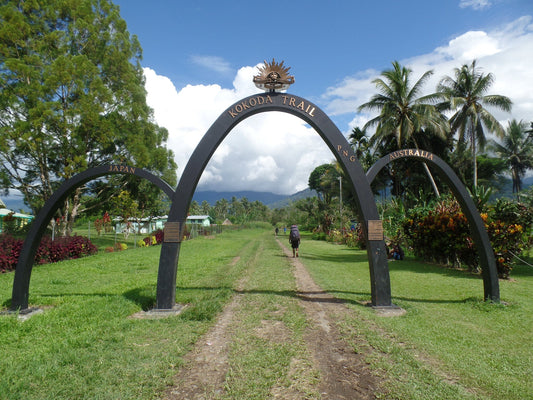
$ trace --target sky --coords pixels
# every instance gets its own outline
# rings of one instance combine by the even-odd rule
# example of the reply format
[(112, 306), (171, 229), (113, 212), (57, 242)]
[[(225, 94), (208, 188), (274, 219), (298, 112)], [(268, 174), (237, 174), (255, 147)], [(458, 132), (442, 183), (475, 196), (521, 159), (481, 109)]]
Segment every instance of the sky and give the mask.
[[(260, 92), (251, 81), (264, 61), (284, 61), (296, 81), (287, 91), (319, 105), (347, 137), (354, 126), (362, 127), (374, 115), (357, 113), (357, 108), (377, 92), (371, 81), (397, 61), (413, 70), (413, 79), (417, 80), (425, 71), (434, 70), (432, 78), (424, 87), (427, 93), (433, 92), (439, 80), (445, 75), (453, 76), (453, 70), (475, 59), (482, 72), (494, 74), (495, 81), (489, 93), (509, 96), (514, 104), (512, 114), (491, 110), (504, 125), (512, 118), (529, 122), (533, 120), (533, 0), (354, 0), (261, 2), (245, 0), (228, 1), (214, 0), (115, 0), (131, 34), (137, 35), (143, 50), (142, 64), (146, 78), (147, 100), (154, 113), (155, 122), (169, 130), (168, 146), (174, 152), (180, 176), (195, 147), (211, 125), (225, 109), (244, 97)], [(197, 190), (235, 191), (240, 190), (269, 191), (280, 194), (291, 194), (307, 188), (309, 175), (316, 166), (334, 161), (334, 156), (316, 132), (297, 117), (282, 112), (268, 112), (251, 117), (239, 124), (220, 145), (203, 174)]]
[[(413, 70), (413, 79), (417, 80), (426, 71), (433, 70), (432, 78), (423, 89), (428, 93), (433, 92), (440, 79), (475, 59), (482, 73), (493, 73), (495, 80), (489, 93), (509, 96), (514, 104), (512, 114), (491, 110), (504, 125), (512, 118), (533, 122), (533, 0), (448, 0), (438, 1), (416, 0), (389, 0), (287, 1), (280, 3), (241, 1), (229, 1), (115, 0), (131, 34), (136, 34), (143, 49), (142, 65), (145, 73), (148, 104), (153, 108), (155, 121), (169, 130), (167, 146), (174, 151), (179, 177), (201, 137), (222, 112), (238, 100), (261, 91), (253, 85), (252, 79), (264, 61), (284, 61), (296, 81), (287, 91), (313, 102), (326, 112), (346, 137), (356, 125), (360, 127), (374, 115), (357, 113), (357, 108), (377, 92), (371, 81), (397, 61)], [(316, 166), (334, 161), (334, 156), (316, 132), (297, 117), (282, 112), (269, 112), (254, 116), (240, 123), (220, 145), (204, 171), (197, 190), (233, 191), (238, 190), (270, 191), (280, 194), (292, 194), (307, 187), (309, 175)]]

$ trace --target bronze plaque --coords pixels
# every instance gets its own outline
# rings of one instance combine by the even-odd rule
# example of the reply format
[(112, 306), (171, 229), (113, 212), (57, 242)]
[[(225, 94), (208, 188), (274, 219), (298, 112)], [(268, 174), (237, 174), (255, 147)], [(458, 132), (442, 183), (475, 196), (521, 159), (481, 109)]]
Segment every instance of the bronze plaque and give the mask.
[(181, 242), (180, 227), (180, 223), (178, 222), (166, 222), (164, 228), (164, 242)]
[(368, 240), (375, 241), (380, 241), (384, 239), (383, 231), (383, 227), (382, 220), (368, 220)]

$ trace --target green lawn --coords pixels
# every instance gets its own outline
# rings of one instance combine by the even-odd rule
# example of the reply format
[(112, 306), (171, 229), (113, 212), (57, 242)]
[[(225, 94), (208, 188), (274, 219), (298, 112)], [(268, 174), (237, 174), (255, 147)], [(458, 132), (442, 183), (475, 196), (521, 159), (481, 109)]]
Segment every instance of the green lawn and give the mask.
[[(23, 322), (12, 316), (0, 316), (0, 399), (69, 399), (78, 398), (133, 399), (152, 398), (169, 384), (187, 350), (213, 322), (213, 318), (231, 295), (234, 282), (241, 275), (246, 259), (253, 256), (252, 243), (261, 232), (243, 234), (237, 231), (226, 234), (223, 240), (199, 239), (183, 243), (176, 301), (191, 304), (180, 317), (157, 320), (131, 319), (127, 317), (138, 311), (151, 308), (155, 301), (158, 262), (160, 246), (133, 249), (115, 253), (103, 253), (87, 258), (34, 267), (30, 286), (30, 306), (44, 307), (46, 311)], [(0, 303), (6, 309), (11, 297), (13, 274), (2, 274), (0, 278)], [(233, 265), (230, 260), (239, 255), (243, 261)]]
[[(211, 327), (217, 314), (235, 293), (238, 282), (244, 281), (241, 306), (236, 316), (241, 328), (234, 335), (228, 362), (230, 366), (224, 399), (267, 399), (271, 388), (310, 389), (317, 383), (318, 374), (306, 361), (306, 350), (302, 338), (306, 322), (295, 295), (295, 286), (288, 260), (281, 253), (270, 232), (255, 229), (225, 232), (215, 238), (200, 238), (183, 243), (178, 273), (176, 302), (190, 304), (181, 316), (155, 320), (128, 318), (137, 311), (150, 309), (154, 304), (160, 247), (130, 248), (125, 252), (105, 253), (82, 259), (34, 267), (30, 287), (30, 305), (43, 307), (45, 311), (23, 322), (12, 315), (0, 317), (0, 399), (156, 399), (168, 386), (191, 346)], [(393, 302), (406, 310), (406, 316), (385, 318), (362, 304), (370, 299), (369, 271), (365, 252), (303, 237), (301, 249), (301, 260), (321, 286), (348, 304), (353, 313), (338, 324), (348, 341), (354, 334), (366, 338), (370, 351), (368, 359), (386, 384), (380, 390), (384, 398), (411, 399), (533, 399), (533, 388), (530, 378), (533, 374), (533, 268), (525, 265), (514, 268), (511, 281), (500, 281), (501, 298), (507, 305), (484, 304), (482, 279), (459, 271), (447, 270), (410, 259), (390, 263)], [(266, 320), (284, 324), (291, 346), (251, 337), (245, 332), (257, 332)], [(0, 275), (0, 306), (6, 310), (10, 301), (13, 277), (11, 273)], [(320, 398), (320, 392), (311, 390), (301, 398)], [(295, 358), (302, 360), (296, 373), (290, 360)]]
[[(346, 334), (362, 334), (379, 351), (374, 362), (390, 379), (389, 386), (392, 398), (439, 398), (533, 399), (533, 360), (533, 268), (525, 265), (516, 266), (509, 281), (500, 281), (501, 299), (507, 306), (483, 303), (483, 283), (480, 277), (419, 262), (411, 258), (389, 263), (393, 302), (408, 312), (402, 317), (382, 317), (360, 303), (369, 299), (369, 275), (366, 253), (323, 242), (306, 241), (302, 248), (302, 259), (317, 283), (337, 297), (345, 299), (356, 312), (353, 317), (342, 323)], [(351, 262), (355, 257), (359, 262)]]

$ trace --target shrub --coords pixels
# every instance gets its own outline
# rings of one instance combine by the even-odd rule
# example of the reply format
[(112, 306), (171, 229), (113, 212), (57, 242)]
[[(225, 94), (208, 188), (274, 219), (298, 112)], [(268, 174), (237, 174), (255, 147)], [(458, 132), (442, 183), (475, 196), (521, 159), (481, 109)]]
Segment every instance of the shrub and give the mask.
[(23, 242), (22, 240), (13, 238), (11, 235), (3, 234), (0, 237), (0, 273), (2, 273), (15, 269)]
[(116, 244), (115, 242), (114, 250), (117, 251), (123, 251), (127, 249), (128, 247), (125, 243), (121, 243), (117, 242)]
[[(472, 271), (480, 270), (479, 259), (470, 232), (468, 222), (456, 200), (442, 200), (431, 209), (426, 207), (411, 210), (408, 217), (403, 221), (403, 228), (408, 242), (415, 254), (425, 260), (453, 266), (466, 266)], [(494, 252), (499, 277), (505, 279), (509, 278), (515, 254), (519, 254), (524, 248), (526, 244), (526, 238), (524, 233), (533, 223), (533, 213), (527, 207), (505, 200), (500, 200), (492, 207), (487, 207), (487, 212), (481, 214)]]
[(326, 233), (322, 232), (315, 232), (314, 234), (313, 232), (312, 239), (315, 240), (321, 240), (325, 241), (327, 237)]
[(142, 239), (144, 245), (141, 245), (139, 241), (140, 248), (141, 247), (155, 245), (161, 244), (163, 242), (164, 238), (164, 234), (163, 230), (160, 229), (151, 233), (149, 236)]
[[(65, 237), (52, 241), (50, 237), (43, 237), (35, 255), (35, 263), (38, 264), (52, 263), (68, 259), (78, 258), (89, 255), (96, 254), (98, 250), (87, 237), (77, 236)], [(19, 258), (23, 243), (23, 239), (16, 239), (9, 235), (4, 234), (0, 236), (0, 272), (6, 272), (15, 269)]]

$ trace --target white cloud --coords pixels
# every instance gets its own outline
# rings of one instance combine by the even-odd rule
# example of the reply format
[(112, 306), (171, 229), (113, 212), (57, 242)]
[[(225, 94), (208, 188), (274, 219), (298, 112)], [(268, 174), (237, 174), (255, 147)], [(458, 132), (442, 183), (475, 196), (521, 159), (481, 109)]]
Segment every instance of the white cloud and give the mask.
[(216, 56), (200, 55), (192, 55), (190, 58), (193, 63), (211, 70), (221, 73), (228, 73), (232, 71), (230, 64), (225, 60), (221, 57)]
[[(208, 164), (199, 183), (199, 190), (245, 190), (268, 191), (284, 194), (290, 194), (306, 188), (309, 175), (316, 166), (332, 160), (334, 156), (316, 132), (297, 117), (281, 112), (269, 112), (253, 116), (240, 123), (219, 146)], [(188, 85), (178, 90), (167, 77), (158, 75), (152, 69), (144, 68), (148, 95), (147, 102), (154, 110), (154, 116), (157, 123), (167, 128), (169, 132), (168, 147), (174, 151), (180, 176), (188, 160), (204, 134), (225, 109), (242, 98), (258, 92), (251, 79), (258, 70), (254, 67), (243, 67), (237, 72), (232, 89), (225, 89), (217, 85)]]
[[(219, 146), (206, 168), (199, 183), (199, 190), (255, 190), (289, 194), (306, 188), (309, 175), (316, 166), (333, 160), (334, 156), (316, 132), (297, 117), (281, 112), (269, 112), (253, 116), (240, 123)], [(418, 79), (425, 71), (434, 70), (434, 74), (425, 87), (428, 93), (434, 91), (438, 81), (445, 75), (453, 76), (453, 70), (475, 58), (483, 72), (494, 74), (495, 80), (490, 92), (510, 97), (514, 104), (512, 114), (491, 110), (502, 123), (511, 118), (533, 121), (533, 102), (531, 92), (533, 77), (531, 70), (533, 63), (533, 28), (531, 16), (525, 16), (497, 29), (489, 31), (470, 31), (451, 39), (446, 46), (437, 47), (433, 52), (399, 61), (413, 70), (413, 78)], [(231, 90), (217, 85), (188, 85), (182, 88), (176, 88), (169, 79), (148, 68), (145, 71), (148, 104), (153, 108), (156, 122), (169, 130), (168, 147), (174, 151), (180, 175), (199, 141), (212, 124), (225, 109), (242, 98), (258, 92), (251, 79), (257, 72), (256, 67), (247, 66), (237, 70)], [(347, 135), (354, 126), (362, 127), (366, 121), (375, 115), (363, 115), (356, 113), (357, 107), (370, 99), (377, 91), (371, 81), (379, 76), (380, 71), (366, 70), (345, 78), (340, 84), (327, 89), (321, 100), (329, 117), (347, 116), (348, 126), (340, 127)]]
[[(511, 114), (495, 110), (490, 111), (503, 122), (511, 118), (533, 121), (533, 112), (531, 90), (533, 86), (533, 75), (531, 68), (533, 64), (533, 28), (531, 16), (524, 16), (500, 28), (485, 32), (479, 31), (470, 31), (451, 39), (446, 46), (438, 47), (432, 52), (399, 61), (413, 70), (413, 78), (418, 79), (425, 71), (433, 70), (434, 74), (424, 87), (427, 93), (434, 91), (439, 80), (446, 75), (454, 77), (454, 68), (459, 68), (464, 64), (470, 64), (475, 57), (478, 66), (483, 73), (492, 73), (495, 79), (489, 93), (508, 96), (515, 103)], [(331, 115), (335, 115), (353, 112), (359, 106), (369, 100), (377, 90), (371, 82), (381, 74), (377, 71), (367, 71), (366, 73), (346, 78), (338, 85), (327, 90), (323, 97), (323, 101), (328, 103), (327, 112)], [(375, 115), (355, 115), (348, 129), (356, 125), (361, 127), (366, 121)]]
[(486, 32), (480, 31), (470, 31), (450, 41), (448, 46), (436, 49), (437, 53), (441, 52), (443, 55), (453, 58), (451, 59), (467, 62), (469, 60), (476, 59), (497, 54), (500, 50), (498, 45), (498, 41), (494, 36), (489, 36)]
[(491, 6), (491, 4), (489, 0), (460, 0), (459, 8), (466, 8), (470, 7), (476, 10), (480, 10)]

